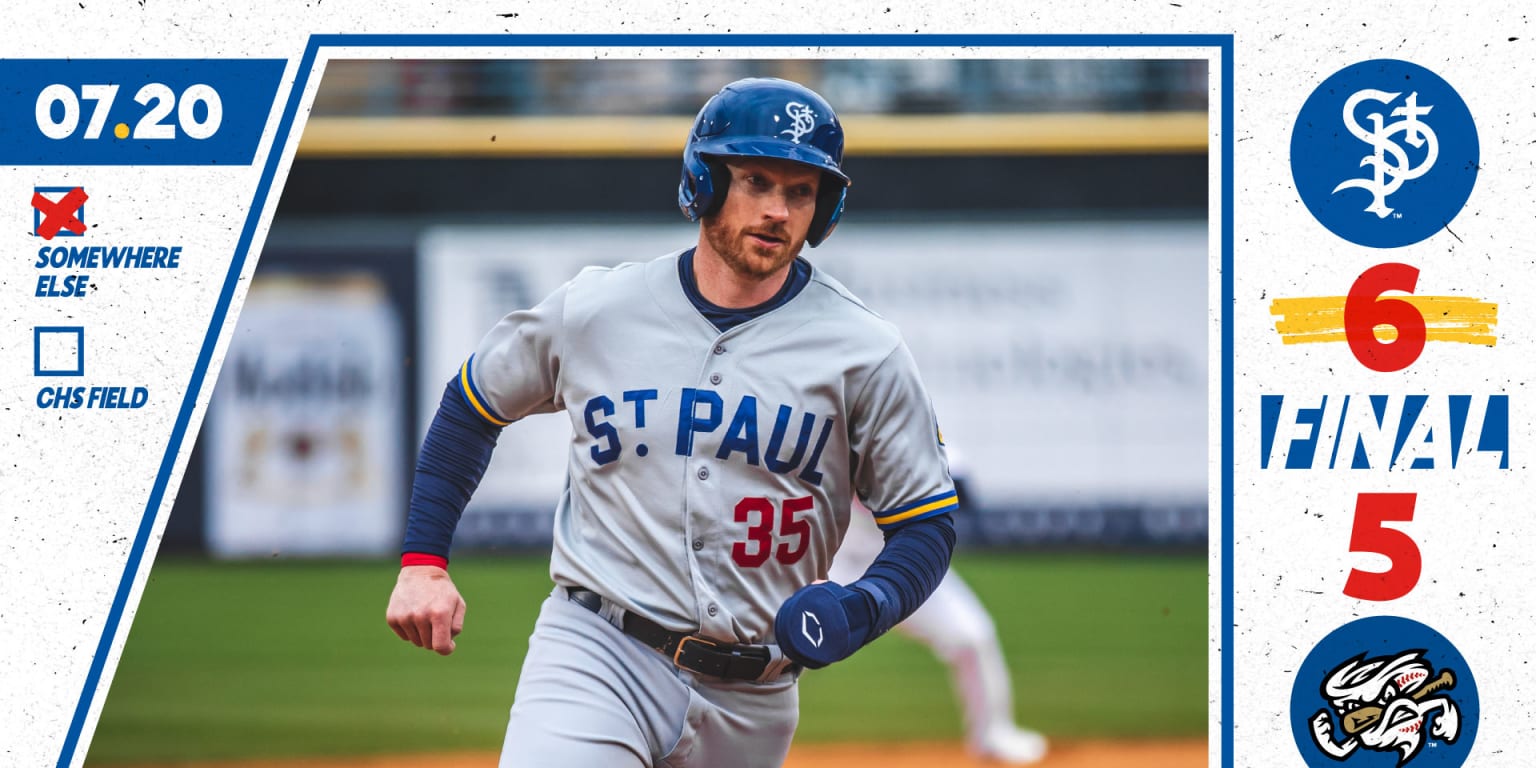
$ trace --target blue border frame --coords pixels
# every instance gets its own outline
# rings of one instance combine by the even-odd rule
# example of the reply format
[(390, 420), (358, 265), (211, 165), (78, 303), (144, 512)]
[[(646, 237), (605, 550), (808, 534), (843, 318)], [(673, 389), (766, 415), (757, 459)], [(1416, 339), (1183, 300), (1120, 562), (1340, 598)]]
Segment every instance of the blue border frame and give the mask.
[(1221, 380), (1222, 458), (1221, 642), (1220, 646), (1222, 683), (1220, 724), (1222, 729), (1221, 751), (1223, 768), (1234, 766), (1233, 676), (1234, 619), (1233, 514), (1234, 448), (1234, 329), (1235, 300), (1233, 271), (1234, 237), (1234, 117), (1233, 92), (1234, 72), (1232, 36), (1228, 36), (1222, 48), (1222, 96), (1221, 139), (1223, 164), (1221, 176), (1222, 246), (1221, 340), (1222, 368)]
[(641, 48), (670, 47), (740, 49), (756, 47), (807, 48), (833, 47), (1199, 47), (1219, 49), (1221, 56), (1221, 106), (1222, 378), (1222, 524), (1221, 711), (1223, 767), (1233, 766), (1232, 600), (1233, 360), (1233, 83), (1234, 34), (1063, 34), (1059, 35), (965, 34), (740, 34), (539, 34), (533, 35), (311, 34), (303, 54), (217, 302), (107, 618), (56, 766), (70, 767), (87, 716), (172, 473), (257, 226), (320, 47), (483, 47), (487, 48), (590, 47)]

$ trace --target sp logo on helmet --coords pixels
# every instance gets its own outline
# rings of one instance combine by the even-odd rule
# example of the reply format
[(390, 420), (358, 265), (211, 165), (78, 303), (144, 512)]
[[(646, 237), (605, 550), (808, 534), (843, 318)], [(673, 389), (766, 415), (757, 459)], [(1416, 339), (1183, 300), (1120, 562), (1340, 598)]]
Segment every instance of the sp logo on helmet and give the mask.
[(1293, 736), (1308, 766), (1336, 768), (1341, 762), (1357, 768), (1388, 768), (1463, 765), (1477, 731), (1478, 699), (1470, 668), (1449, 641), (1427, 626), (1400, 617), (1372, 617), (1355, 621), (1332, 632), (1308, 655), (1293, 686), (1291, 714)]
[(791, 128), (780, 131), (780, 135), (788, 134), (791, 142), (798, 144), (801, 137), (811, 132), (815, 127), (815, 113), (809, 106), (798, 102), (789, 102), (785, 107), (785, 112), (792, 121)]
[(832, 233), (842, 212), (850, 179), (841, 167), (844, 143), (842, 128), (832, 107), (820, 95), (798, 83), (772, 78), (747, 78), (729, 84), (707, 102), (696, 117), (684, 148), (682, 172), (678, 190), (678, 207), (690, 221), (697, 221), (718, 211), (729, 188), (729, 175), (721, 164), (734, 157), (774, 158), (796, 163), (822, 171), (815, 209), (805, 243), (815, 248)]
[(1476, 127), (1465, 103), (1453, 88), (1433, 72), (1405, 61), (1385, 59), (1362, 62), (1343, 69), (1323, 81), (1306, 100), (1298, 115), (1291, 139), (1291, 171), (1302, 201), (1319, 222), (1341, 238), (1366, 247), (1391, 248), (1417, 243), (1448, 227), (1469, 199), (1477, 175), (1479, 148)]

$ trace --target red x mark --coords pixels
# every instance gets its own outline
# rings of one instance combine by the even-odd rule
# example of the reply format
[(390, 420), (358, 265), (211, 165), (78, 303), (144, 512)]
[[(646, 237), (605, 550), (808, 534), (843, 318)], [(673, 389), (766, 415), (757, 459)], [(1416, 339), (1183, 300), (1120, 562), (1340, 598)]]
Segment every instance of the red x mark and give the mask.
[(39, 192), (34, 192), (32, 206), (43, 214), (43, 219), (36, 229), (36, 234), (50, 241), (62, 228), (78, 235), (85, 233), (85, 224), (75, 215), (89, 198), (82, 187), (75, 187), (56, 203), (48, 199)]

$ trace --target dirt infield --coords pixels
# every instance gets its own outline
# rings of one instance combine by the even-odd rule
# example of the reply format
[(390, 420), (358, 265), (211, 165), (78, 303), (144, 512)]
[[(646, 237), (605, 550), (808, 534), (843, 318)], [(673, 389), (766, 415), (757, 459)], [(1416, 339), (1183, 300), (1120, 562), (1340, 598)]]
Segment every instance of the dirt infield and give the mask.
[[(969, 758), (960, 745), (943, 743), (903, 743), (899, 744), (818, 744), (799, 746), (792, 750), (784, 768), (978, 768), (998, 765)], [(1051, 752), (1040, 768), (1202, 768), (1207, 765), (1207, 743), (1203, 740), (1115, 742), (1101, 741), (1053, 743)], [(495, 753), (451, 753), (446, 754), (340, 758), (318, 758), (179, 764), (134, 764), (132, 768), (256, 768), (442, 768), (494, 768), (497, 761)]]

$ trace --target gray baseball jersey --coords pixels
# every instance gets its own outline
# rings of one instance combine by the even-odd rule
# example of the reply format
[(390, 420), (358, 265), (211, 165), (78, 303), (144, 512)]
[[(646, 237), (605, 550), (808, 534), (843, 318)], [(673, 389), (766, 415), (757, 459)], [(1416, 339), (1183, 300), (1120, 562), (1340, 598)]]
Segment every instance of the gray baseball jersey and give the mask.
[(679, 283), (678, 252), (647, 263), (585, 270), (532, 309), (511, 313), (492, 329), (460, 372), (473, 405), (485, 418), (503, 424), (532, 414), (565, 410), (573, 426), (567, 485), (556, 512), (551, 575), (558, 585), (586, 587), (668, 628), (731, 642), (770, 643), (775, 612), (793, 591), (826, 574), (846, 529), (851, 501), (856, 494), (886, 527), (949, 507), (955, 498), (934, 414), (915, 365), (897, 330), (818, 269), (802, 291), (783, 306), (721, 334), (691, 303)]

